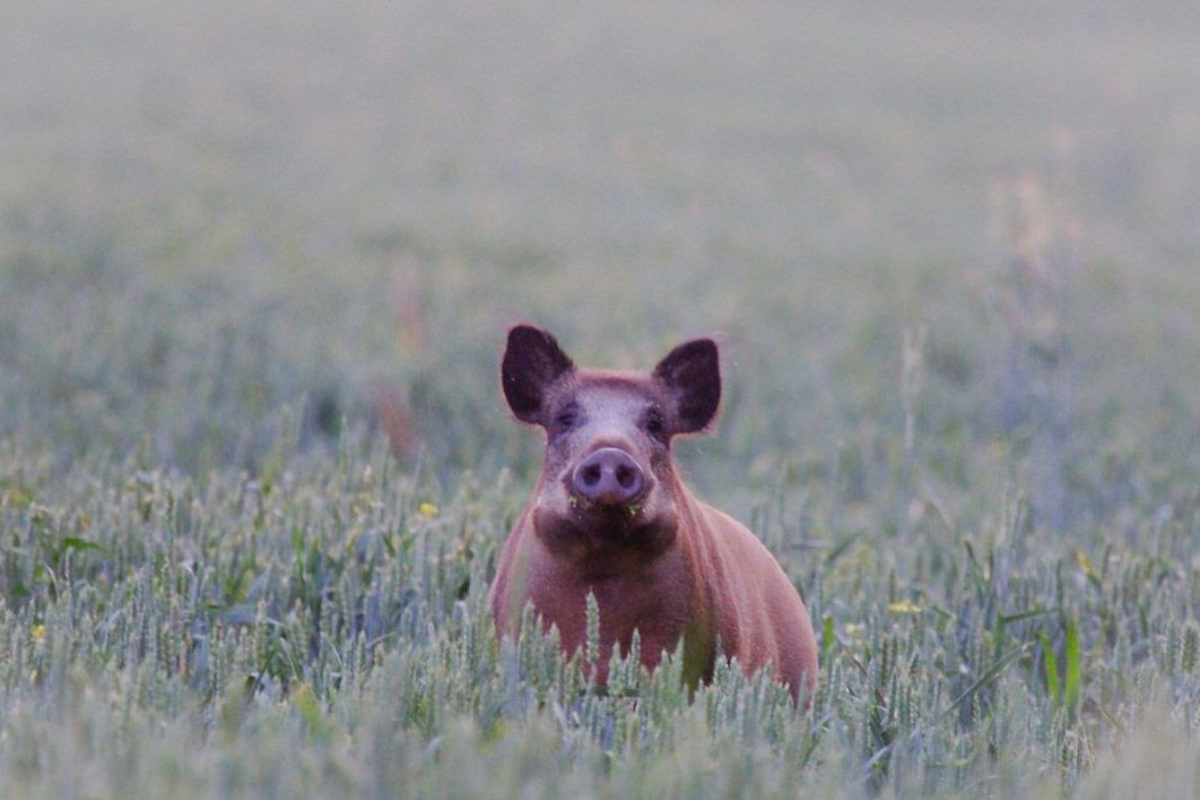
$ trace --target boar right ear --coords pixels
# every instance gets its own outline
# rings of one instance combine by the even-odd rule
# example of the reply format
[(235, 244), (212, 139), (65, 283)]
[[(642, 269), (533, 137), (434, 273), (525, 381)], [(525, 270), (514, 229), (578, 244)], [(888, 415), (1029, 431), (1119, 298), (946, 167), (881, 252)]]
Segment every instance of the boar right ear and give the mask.
[(507, 345), (502, 364), (502, 387), (509, 406), (517, 418), (528, 423), (540, 423), (543, 403), (546, 390), (561, 377), (574, 369), (573, 363), (549, 333), (533, 326), (519, 325), (509, 331)]
[(687, 342), (676, 347), (655, 367), (654, 376), (666, 386), (675, 401), (675, 420), (673, 433), (692, 433), (706, 428), (715, 416), (720, 402), (721, 384), (717, 344), (712, 340), (705, 338)]

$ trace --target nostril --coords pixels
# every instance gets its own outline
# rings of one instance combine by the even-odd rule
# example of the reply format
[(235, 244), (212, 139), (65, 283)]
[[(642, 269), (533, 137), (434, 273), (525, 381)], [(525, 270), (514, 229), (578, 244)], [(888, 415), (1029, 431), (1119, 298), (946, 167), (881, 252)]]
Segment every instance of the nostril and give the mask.
[(602, 476), (602, 472), (601, 467), (597, 464), (591, 464), (585, 466), (580, 472), (581, 479), (585, 485), (591, 487), (598, 484)]
[(624, 464), (617, 467), (615, 475), (617, 481), (620, 486), (628, 489), (633, 485), (635, 476), (633, 470)]

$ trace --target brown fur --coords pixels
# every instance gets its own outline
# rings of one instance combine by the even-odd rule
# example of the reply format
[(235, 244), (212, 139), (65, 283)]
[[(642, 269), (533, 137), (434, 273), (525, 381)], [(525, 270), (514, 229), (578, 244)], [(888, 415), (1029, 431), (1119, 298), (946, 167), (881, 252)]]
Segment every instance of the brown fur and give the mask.
[[(586, 666), (603, 684), (613, 645), (628, 653), (634, 629), (639, 631), (643, 664), (652, 669), (683, 639), (685, 679), (690, 686), (710, 680), (718, 653), (735, 658), (748, 674), (770, 664), (777, 678), (787, 684), (795, 698), (814, 689), (817, 672), (816, 646), (808, 613), (797, 592), (775, 559), (744, 525), (693, 497), (677, 476), (669, 450), (672, 436), (703, 429), (714, 417), (720, 388), (715, 345), (704, 339), (674, 350), (650, 376), (576, 369), (548, 334), (523, 325), (511, 331), (503, 376), (505, 392), (519, 419), (541, 425), (547, 432), (546, 458), (533, 497), (506, 540), (489, 599), (499, 633), (515, 634), (523, 608), (530, 602), (546, 624), (557, 625), (563, 650), (571, 654), (586, 644), (586, 597), (591, 592), (598, 602), (601, 646), (597, 662)], [(647, 475), (648, 489), (627, 506), (588, 504), (573, 488), (573, 468), (600, 448), (615, 448), (630, 455)]]

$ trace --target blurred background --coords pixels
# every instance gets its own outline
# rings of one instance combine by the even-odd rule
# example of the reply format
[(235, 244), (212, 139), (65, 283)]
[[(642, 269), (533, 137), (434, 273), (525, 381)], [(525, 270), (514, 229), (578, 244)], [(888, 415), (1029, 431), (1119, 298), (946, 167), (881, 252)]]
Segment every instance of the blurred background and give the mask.
[(78, 2), (4, 3), (0, 28), (0, 434), (49, 449), (64, 463), (97, 450), (197, 475), (232, 466), (257, 475), (282, 436), (299, 451), (387, 441), (402, 462), (452, 487), (468, 471), (488, 477), (510, 466), (524, 482), (537, 467), (538, 436), (513, 424), (498, 392), (497, 363), (507, 325), (527, 319), (550, 328), (579, 363), (647, 367), (681, 338), (719, 335), (729, 378), (717, 435), (685, 444), (681, 458), (702, 494), (746, 517), (764, 488), (780, 488), (825, 525), (956, 531), (1015, 493), (1027, 493), (1039, 524), (1063, 533), (1171, 507), (1196, 490), (1200, 408), (1200, 8), (1190, 2), (1119, 3), (651, 2), (243, 2)]

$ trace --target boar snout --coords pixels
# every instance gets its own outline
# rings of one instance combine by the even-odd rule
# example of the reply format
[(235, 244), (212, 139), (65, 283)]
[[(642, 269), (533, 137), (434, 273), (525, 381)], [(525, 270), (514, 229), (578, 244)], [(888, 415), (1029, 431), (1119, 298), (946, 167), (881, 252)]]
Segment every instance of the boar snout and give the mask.
[(644, 495), (647, 488), (647, 482), (644, 472), (635, 460), (621, 448), (605, 447), (595, 451), (577, 465), (571, 475), (569, 485), (573, 494), (592, 504), (608, 506), (621, 506), (633, 504)]

